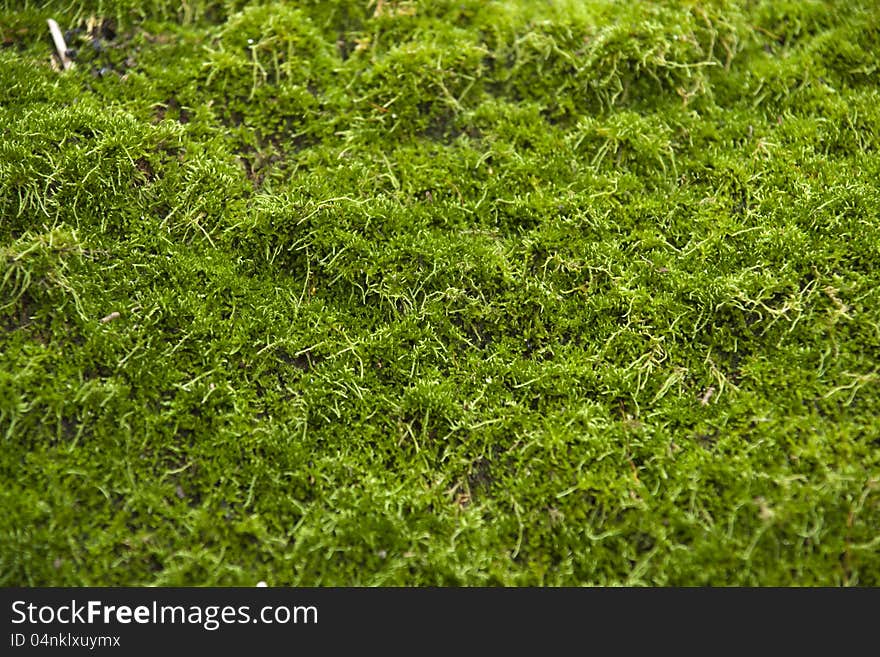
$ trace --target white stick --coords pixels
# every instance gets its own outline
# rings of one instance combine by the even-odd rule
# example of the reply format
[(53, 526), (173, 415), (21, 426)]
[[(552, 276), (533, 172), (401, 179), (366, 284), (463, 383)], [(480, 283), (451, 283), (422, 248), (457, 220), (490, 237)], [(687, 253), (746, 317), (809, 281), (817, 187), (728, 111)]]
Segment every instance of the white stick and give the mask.
[(46, 19), (61, 63), (64, 70), (68, 70), (72, 67), (73, 63), (67, 55), (67, 46), (62, 33), (57, 22), (53, 19)]

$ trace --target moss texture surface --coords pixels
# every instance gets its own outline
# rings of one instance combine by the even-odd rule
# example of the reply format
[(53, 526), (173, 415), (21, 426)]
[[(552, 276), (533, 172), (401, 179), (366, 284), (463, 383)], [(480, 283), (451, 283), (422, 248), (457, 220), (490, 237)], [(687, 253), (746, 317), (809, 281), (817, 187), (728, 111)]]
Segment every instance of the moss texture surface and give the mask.
[[(397, 1), (83, 0), (0, 2), (0, 585), (476, 585), (880, 585), (880, 12), (875, 1)], [(47, 17), (66, 31), (76, 66), (63, 73), (53, 64)]]

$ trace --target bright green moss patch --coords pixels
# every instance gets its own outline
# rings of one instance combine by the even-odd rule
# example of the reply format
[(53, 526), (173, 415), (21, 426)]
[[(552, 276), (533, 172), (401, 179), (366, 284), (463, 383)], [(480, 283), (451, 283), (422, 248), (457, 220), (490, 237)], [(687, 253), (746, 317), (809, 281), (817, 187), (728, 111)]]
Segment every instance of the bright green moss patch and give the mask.
[[(0, 584), (11, 585), (406, 585), (880, 585), (880, 90), (880, 15), (870, 2), (398, 2), (91, 1), (0, 3), (0, 470)], [(67, 31), (77, 66), (64, 74), (51, 66), (50, 16)]]

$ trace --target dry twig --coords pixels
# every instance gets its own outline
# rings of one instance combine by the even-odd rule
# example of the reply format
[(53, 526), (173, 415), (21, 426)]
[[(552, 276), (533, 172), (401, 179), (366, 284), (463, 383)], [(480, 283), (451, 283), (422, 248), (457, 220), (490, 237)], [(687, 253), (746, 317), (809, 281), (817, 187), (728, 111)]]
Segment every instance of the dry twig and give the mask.
[(58, 57), (61, 63), (63, 70), (68, 70), (73, 66), (73, 62), (67, 54), (68, 50), (64, 37), (57, 22), (53, 19), (47, 19), (48, 26), (57, 52)]

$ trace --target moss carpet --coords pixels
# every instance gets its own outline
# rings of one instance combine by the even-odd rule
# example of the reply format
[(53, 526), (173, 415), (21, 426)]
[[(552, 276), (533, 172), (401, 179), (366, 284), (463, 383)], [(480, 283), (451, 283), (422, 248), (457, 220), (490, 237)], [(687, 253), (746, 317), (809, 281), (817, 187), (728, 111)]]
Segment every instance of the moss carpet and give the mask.
[[(645, 585), (880, 586), (880, 12), (874, 1), (455, 1), (0, 0), (0, 585), (293, 585), (304, 586)], [(74, 67), (60, 71), (46, 22), (52, 17), (64, 30)]]

